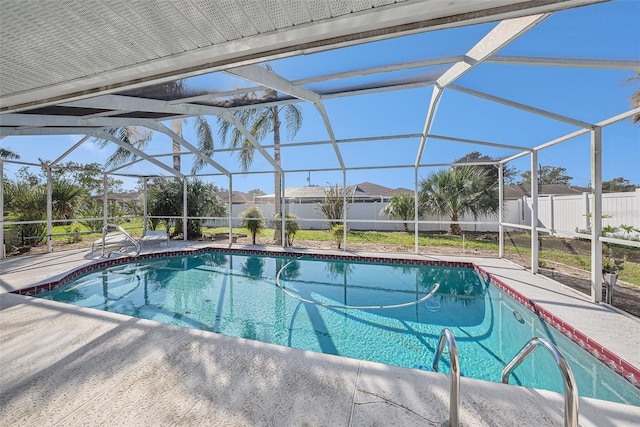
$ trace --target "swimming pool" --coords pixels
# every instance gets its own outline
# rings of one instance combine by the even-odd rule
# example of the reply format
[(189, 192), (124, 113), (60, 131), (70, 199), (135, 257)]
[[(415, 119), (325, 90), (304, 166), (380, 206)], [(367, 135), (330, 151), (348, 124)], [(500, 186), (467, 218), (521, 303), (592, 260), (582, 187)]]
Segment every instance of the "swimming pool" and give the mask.
[[(407, 367), (430, 365), (442, 327), (447, 327), (454, 332), (458, 344), (462, 374), (469, 377), (499, 382), (502, 369), (532, 336), (544, 336), (553, 341), (567, 358), (576, 378), (580, 395), (640, 406), (640, 391), (492, 284), (487, 278), (468, 267), (377, 263), (232, 253), (206, 251), (190, 255), (160, 257), (125, 263), (86, 272), (53, 291), (40, 293), (38, 297), (189, 327), (286, 346)], [(515, 371), (510, 382), (532, 387), (563, 391), (562, 381), (554, 360), (546, 352), (537, 351)], [(303, 302), (286, 294), (276, 286), (275, 277), (282, 268), (281, 283), (287, 291), (303, 299), (336, 306), (396, 305), (419, 300), (440, 284), (435, 296), (424, 302), (393, 308), (344, 309)], [(442, 364), (442, 371), (447, 371), (446, 363)]]

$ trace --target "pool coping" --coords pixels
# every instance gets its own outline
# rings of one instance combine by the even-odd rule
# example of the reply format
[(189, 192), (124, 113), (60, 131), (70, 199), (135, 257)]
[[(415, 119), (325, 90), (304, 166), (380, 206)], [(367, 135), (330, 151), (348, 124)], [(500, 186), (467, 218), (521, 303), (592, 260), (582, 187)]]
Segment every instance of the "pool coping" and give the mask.
[(630, 363), (560, 318), (533, 300), (525, 296), (507, 284), (501, 279), (483, 269), (473, 262), (465, 261), (450, 261), (435, 259), (400, 258), (391, 256), (374, 256), (345, 253), (345, 254), (301, 252), (293, 250), (279, 251), (247, 248), (211, 247), (207, 246), (194, 249), (183, 249), (161, 252), (145, 253), (136, 257), (128, 256), (97, 261), (72, 270), (59, 279), (11, 291), (14, 294), (29, 296), (33, 296), (43, 292), (54, 290), (71, 280), (90, 271), (105, 267), (133, 262), (142, 259), (150, 259), (171, 256), (179, 256), (207, 252), (216, 252), (233, 253), (243, 255), (252, 255), (294, 257), (305, 257), (317, 259), (322, 259), (387, 263), (393, 263), (409, 265), (433, 265), (455, 267), (471, 268), (484, 277), (556, 330), (588, 352), (599, 361), (640, 390), (640, 370)]

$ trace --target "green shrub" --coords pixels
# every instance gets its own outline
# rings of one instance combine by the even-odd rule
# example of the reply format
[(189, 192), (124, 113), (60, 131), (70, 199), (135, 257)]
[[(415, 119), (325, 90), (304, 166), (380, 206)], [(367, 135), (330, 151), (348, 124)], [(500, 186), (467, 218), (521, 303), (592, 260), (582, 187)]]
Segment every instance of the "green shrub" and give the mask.
[(78, 222), (74, 222), (69, 226), (65, 227), (65, 232), (69, 234), (65, 235), (64, 241), (66, 244), (70, 244), (77, 243), (82, 241), (82, 237), (80, 233), (82, 231), (82, 227)]
[(256, 236), (263, 230), (265, 226), (265, 222), (263, 218), (263, 212), (257, 207), (253, 206), (246, 209), (241, 215), (243, 219), (243, 226), (249, 230), (252, 236), (252, 242), (255, 246), (256, 242)]

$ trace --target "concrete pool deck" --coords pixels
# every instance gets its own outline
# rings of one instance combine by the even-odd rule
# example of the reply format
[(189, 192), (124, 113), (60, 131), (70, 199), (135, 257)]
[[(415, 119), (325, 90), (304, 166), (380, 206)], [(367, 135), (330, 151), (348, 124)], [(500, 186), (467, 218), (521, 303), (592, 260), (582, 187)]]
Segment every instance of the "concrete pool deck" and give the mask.
[[(226, 425), (277, 426), (321, 425), (342, 426), (439, 425), (448, 418), (449, 378), (445, 375), (304, 351), (200, 331), (8, 293), (35, 284), (53, 281), (70, 270), (100, 260), (85, 249), (1, 260), (0, 265), (0, 419), (3, 425)], [(508, 261), (485, 258), (391, 254), (387, 256), (454, 261), (471, 261), (547, 309), (636, 367), (640, 367), (640, 321), (591, 302), (576, 292), (542, 276), (533, 275)], [(563, 396), (556, 393), (462, 378), (460, 418), (464, 426), (522, 426), (563, 425)], [(580, 426), (637, 426), (640, 408), (580, 397)], [(209, 244), (172, 244), (171, 251), (203, 247), (229, 247)], [(360, 253), (383, 258), (384, 254)], [(342, 254), (336, 250), (320, 252)]]

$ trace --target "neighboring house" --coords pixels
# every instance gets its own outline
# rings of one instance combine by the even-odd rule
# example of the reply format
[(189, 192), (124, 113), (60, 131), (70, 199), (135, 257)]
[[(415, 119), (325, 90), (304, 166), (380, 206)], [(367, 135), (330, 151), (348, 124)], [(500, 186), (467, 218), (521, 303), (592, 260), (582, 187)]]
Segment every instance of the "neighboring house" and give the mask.
[[(107, 194), (107, 201), (116, 203), (126, 212), (127, 208), (127, 204), (131, 201), (136, 201), (141, 207), (144, 200), (144, 194), (141, 190), (136, 192), (132, 192), (112, 193)], [(101, 195), (91, 197), (99, 203), (102, 203), (103, 199), (103, 195)]]
[[(414, 194), (413, 191), (403, 188), (392, 189), (379, 185), (367, 182), (347, 187), (348, 202), (355, 203), (388, 202), (391, 197), (396, 194)], [(325, 200), (326, 194), (331, 187), (309, 186), (307, 187), (293, 187), (285, 189), (285, 195), (286, 203), (291, 204), (302, 204), (319, 203)], [(256, 204), (274, 204), (274, 194), (267, 194), (269, 195), (257, 196), (253, 199)]]
[[(244, 204), (253, 203), (254, 196), (248, 193), (241, 192), (237, 191), (232, 191), (232, 204)], [(215, 193), (222, 203), (228, 203), (229, 199), (229, 190), (222, 190)]]
[[(561, 195), (578, 195), (586, 192), (590, 192), (590, 189), (586, 187), (572, 186), (564, 184), (538, 184), (538, 196)], [(504, 200), (512, 200), (521, 199), (524, 197), (531, 197), (531, 187), (527, 184), (514, 184), (516, 185), (504, 186)]]

